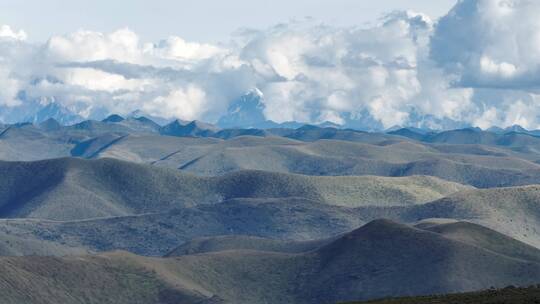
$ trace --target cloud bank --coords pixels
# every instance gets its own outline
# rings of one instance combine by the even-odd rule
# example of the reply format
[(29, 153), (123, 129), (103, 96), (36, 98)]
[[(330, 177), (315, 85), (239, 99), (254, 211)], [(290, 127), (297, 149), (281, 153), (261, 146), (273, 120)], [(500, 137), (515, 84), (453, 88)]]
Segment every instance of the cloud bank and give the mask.
[(222, 44), (214, 45), (192, 42), (173, 36), (154, 43), (141, 41), (136, 33), (126, 28), (110, 33), (83, 31), (52, 37), (43, 44), (28, 43), (26, 32), (0, 25), (0, 120), (19, 121), (42, 107), (55, 103), (84, 118), (101, 118), (110, 113), (127, 114), (138, 109), (150, 115), (171, 119), (217, 121), (227, 110), (229, 104), (251, 89), (258, 88), (264, 95), (265, 117), (276, 122), (295, 121), (317, 123), (327, 121), (365, 129), (384, 129), (395, 125), (446, 128), (470, 125), (486, 128), (495, 125), (504, 127), (516, 124), (533, 129), (540, 127), (540, 114), (538, 86), (540, 79), (540, 3), (532, 0), (462, 0), (445, 16), (438, 20), (432, 20), (426, 15), (410, 11), (391, 12), (374, 26), (346, 28), (318, 24), (311, 20), (293, 21), (262, 30), (241, 30)]

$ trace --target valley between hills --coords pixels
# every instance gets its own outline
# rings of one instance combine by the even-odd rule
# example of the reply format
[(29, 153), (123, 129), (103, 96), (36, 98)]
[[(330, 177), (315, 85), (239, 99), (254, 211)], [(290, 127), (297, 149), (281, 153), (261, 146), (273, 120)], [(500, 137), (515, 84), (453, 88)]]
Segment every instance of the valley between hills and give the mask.
[[(86, 121), (67, 127), (51, 119), (40, 124), (0, 125), (0, 303), (229, 303), (233, 304), (340, 303), (388, 298), (470, 293), (495, 288), (508, 292), (506, 286), (526, 287), (540, 283), (540, 139), (532, 130), (499, 132), (470, 129), (443, 131), (404, 129), (375, 133), (308, 125), (293, 129), (221, 129), (205, 123), (175, 121), (162, 126), (146, 118), (124, 118), (116, 115), (102, 121)], [(435, 303), (418, 297), (419, 302), (389, 300), (385, 303)]]

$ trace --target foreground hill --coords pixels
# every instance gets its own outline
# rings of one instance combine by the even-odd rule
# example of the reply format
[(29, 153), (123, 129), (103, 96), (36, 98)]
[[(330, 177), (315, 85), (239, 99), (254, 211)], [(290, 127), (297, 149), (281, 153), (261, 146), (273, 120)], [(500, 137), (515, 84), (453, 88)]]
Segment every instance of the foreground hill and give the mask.
[[(171, 303), (232, 303), (236, 304), (281, 303), (334, 303), (359, 299), (464, 292), (510, 285), (528, 285), (540, 280), (540, 263), (514, 256), (513, 252), (499, 253), (478, 246), (448, 238), (440, 234), (383, 220), (379, 220), (344, 235), (308, 252), (292, 253), (245, 250), (230, 250), (168, 258), (145, 258), (122, 252), (98, 255), (57, 258), (39, 257), (0, 258), (0, 285), (4, 291), (0, 295), (0, 301), (4, 303)], [(535, 251), (533, 257), (540, 258), (540, 251)]]
[(443, 181), (437, 178), (417, 176), (402, 178), (362, 177), (315, 177), (257, 171), (236, 172), (219, 177), (200, 177), (174, 170), (130, 163), (111, 159), (104, 159), (91, 161), (79, 159), (58, 159), (35, 162), (0, 162), (0, 169), (3, 173), (0, 177), (0, 217), (23, 218), (29, 217), (56, 220), (76, 220), (103, 217), (134, 215), (148, 213), (167, 212), (177, 208), (183, 208), (204, 204), (214, 204), (226, 200), (237, 198), (281, 198), (298, 197), (333, 205), (354, 207), (368, 205), (406, 205), (427, 202), (470, 187)]
[(525, 288), (516, 288), (512, 286), (501, 289), (492, 289), (485, 291), (459, 294), (455, 294), (434, 296), (416, 297), (389, 299), (364, 302), (347, 303), (350, 304), (502, 304), (523, 304), (538, 303), (540, 300), (540, 288), (538, 285)]

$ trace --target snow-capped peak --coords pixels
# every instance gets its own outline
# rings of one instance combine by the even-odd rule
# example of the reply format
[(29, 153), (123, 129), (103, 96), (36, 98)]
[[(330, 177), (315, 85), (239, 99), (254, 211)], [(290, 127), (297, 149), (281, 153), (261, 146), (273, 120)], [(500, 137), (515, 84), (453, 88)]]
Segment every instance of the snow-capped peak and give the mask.
[(264, 98), (264, 93), (256, 87), (255, 87), (251, 89), (244, 95), (254, 95), (260, 98)]

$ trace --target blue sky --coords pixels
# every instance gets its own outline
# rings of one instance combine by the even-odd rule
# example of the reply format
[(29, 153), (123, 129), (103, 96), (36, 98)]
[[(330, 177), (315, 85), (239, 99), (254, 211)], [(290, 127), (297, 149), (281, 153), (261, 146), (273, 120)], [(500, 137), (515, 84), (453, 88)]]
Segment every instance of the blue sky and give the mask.
[(239, 28), (245, 27), (262, 28), (294, 18), (301, 18), (309, 16), (326, 23), (340, 26), (359, 25), (374, 21), (385, 13), (394, 10), (412, 9), (436, 17), (445, 14), (455, 2), (455, 0), (340, 0), (219, 0), (153, 0), (95, 0), (91, 1), (69, 0), (0, 0), (0, 24), (8, 24), (16, 28), (23, 28), (28, 34), (30, 40), (46, 40), (52, 35), (61, 34), (83, 29), (107, 32), (126, 26), (138, 33), (143, 39), (155, 41), (170, 35), (177, 35), (189, 40), (211, 42), (220, 41), (227, 38), (229, 34)]

